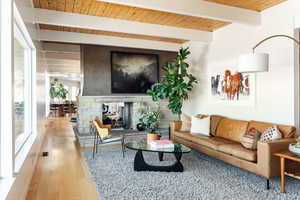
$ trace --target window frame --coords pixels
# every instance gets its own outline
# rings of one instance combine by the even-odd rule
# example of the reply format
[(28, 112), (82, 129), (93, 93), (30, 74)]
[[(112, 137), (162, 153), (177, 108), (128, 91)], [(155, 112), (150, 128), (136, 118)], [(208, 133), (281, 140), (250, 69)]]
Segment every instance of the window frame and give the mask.
[[(28, 59), (26, 62), (28, 65), (28, 67), (24, 69), (31, 71), (25, 74), (25, 79), (27, 79), (27, 84), (31, 86), (27, 88), (27, 98), (25, 94), (25, 98), (29, 101), (29, 112), (24, 115), (30, 114), (30, 117), (27, 116), (28, 121), (27, 122), (27, 129), (31, 129), (27, 133), (22, 136), (19, 140), (15, 138), (15, 134), (13, 131), (13, 151), (14, 155), (13, 166), (14, 173), (18, 173), (22, 166), (37, 136), (37, 126), (36, 89), (36, 63), (37, 59), (36, 52), (37, 52), (34, 44), (19, 12), (14, 2), (13, 6), (14, 18), (14, 28), (18, 28), (18, 29), (22, 35), (24, 42), (29, 46), (26, 52)], [(14, 125), (14, 120), (13, 123)]]
[[(32, 114), (31, 110), (32, 106), (31, 92), (33, 83), (32, 82), (31, 76), (32, 72), (32, 50), (25, 38), (16, 21), (14, 23), (14, 39), (16, 39), (24, 49), (24, 133), (20, 134), (17, 138), (15, 138), (15, 155), (17, 155), (18, 154), (28, 138), (32, 133), (32, 123), (31, 125), (32, 118)], [(17, 137), (16, 136), (15, 129), (14, 131), (13, 129), (14, 137)], [(13, 118), (13, 126), (15, 121), (14, 116)], [(13, 81), (14, 83), (14, 79), (13, 77)]]
[[(0, 1), (0, 111), (1, 109), (0, 116), (0, 199), (5, 199), (13, 183), (14, 183), (16, 174), (18, 173), (30, 151), (33, 144), (37, 136), (37, 127), (36, 82), (36, 48), (29, 34), (18, 10), (13, 0), (7, 0), (3, 1)], [(31, 113), (31, 121), (28, 126), (32, 132), (26, 140), (22, 140), (24, 144), (19, 148), (19, 152), (15, 150), (16, 142), (13, 130), (13, 115), (14, 111), (13, 86), (14, 49), (13, 45), (14, 37), (14, 24), (17, 24), (22, 34), (27, 42), (30, 49), (27, 61), (31, 67), (31, 71), (27, 78), (31, 84), (29, 91), (27, 93), (31, 103), (29, 107)]]
[(14, 181), (13, 170), (13, 145), (12, 122), (12, 73), (13, 59), (12, 55), (13, 47), (13, 0), (7, 0), (3, 1), (0, 1), (0, 111), (1, 109), (0, 116), (0, 199), (5, 199)]

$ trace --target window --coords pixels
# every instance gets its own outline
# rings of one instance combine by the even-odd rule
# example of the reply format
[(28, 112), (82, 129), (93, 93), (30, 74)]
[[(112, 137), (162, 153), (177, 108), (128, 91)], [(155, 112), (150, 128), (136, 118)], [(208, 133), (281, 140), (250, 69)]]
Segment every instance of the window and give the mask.
[(17, 24), (15, 24), (14, 41), (14, 56), (13, 79), (13, 96), (14, 102), (13, 117), (13, 121), (15, 144), (15, 154), (17, 154), (31, 133), (32, 132), (31, 127), (31, 93), (32, 82), (31, 78), (32, 68), (32, 51), (21, 30)]
[(77, 100), (78, 92), (78, 88), (76, 86), (72, 86), (71, 93), (71, 99), (72, 101), (76, 101)]
[(17, 39), (14, 39), (14, 116), (15, 138), (17, 138), (25, 132), (24, 127), (25, 129), (25, 120), (24, 122), (25, 114), (25, 83), (25, 50)]

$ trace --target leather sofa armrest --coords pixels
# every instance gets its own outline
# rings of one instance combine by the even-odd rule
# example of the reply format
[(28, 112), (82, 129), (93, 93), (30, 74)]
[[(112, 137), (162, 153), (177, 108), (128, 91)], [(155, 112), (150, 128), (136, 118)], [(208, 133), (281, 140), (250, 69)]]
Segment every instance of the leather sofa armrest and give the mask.
[(295, 138), (285, 138), (283, 139), (275, 140), (267, 142), (258, 142), (257, 149), (257, 159), (258, 165), (260, 169), (267, 178), (271, 178), (275, 176), (279, 176), (280, 172), (280, 169), (279, 158), (273, 155), (275, 153), (283, 151), (288, 149), (289, 144), (295, 142)]
[(180, 121), (173, 121), (171, 122), (170, 123), (170, 133), (171, 139), (173, 139), (174, 133), (174, 132), (179, 130), (181, 128), (182, 122)]

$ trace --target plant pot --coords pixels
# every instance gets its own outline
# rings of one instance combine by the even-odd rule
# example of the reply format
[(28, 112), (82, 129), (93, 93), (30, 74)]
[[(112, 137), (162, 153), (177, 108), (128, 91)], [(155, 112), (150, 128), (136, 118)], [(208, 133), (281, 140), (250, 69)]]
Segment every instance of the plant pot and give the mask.
[(149, 143), (154, 140), (159, 140), (161, 136), (160, 135), (155, 133), (156, 134), (150, 133), (148, 133), (147, 136), (147, 143)]
[(289, 144), (289, 151), (290, 151), (298, 156), (300, 156), (300, 148), (299, 147), (295, 147), (295, 143), (291, 144)]

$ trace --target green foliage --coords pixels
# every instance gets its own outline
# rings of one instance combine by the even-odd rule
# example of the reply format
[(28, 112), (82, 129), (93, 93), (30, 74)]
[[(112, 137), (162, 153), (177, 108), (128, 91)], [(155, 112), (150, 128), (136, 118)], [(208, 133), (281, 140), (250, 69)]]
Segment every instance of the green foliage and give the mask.
[(168, 108), (173, 112), (171, 113), (180, 115), (182, 112), (182, 107), (183, 101), (188, 99), (188, 94), (192, 89), (194, 84), (198, 82), (194, 76), (190, 73), (188, 73), (189, 64), (185, 62), (185, 61), (190, 53), (188, 46), (187, 48), (181, 48), (175, 60), (169, 62), (163, 67), (164, 75), (162, 76), (163, 80), (162, 82), (153, 84), (150, 90), (147, 91), (147, 94), (151, 96), (153, 101), (157, 101), (160, 99), (168, 99), (169, 103)]
[(68, 91), (65, 89), (63, 84), (57, 81), (59, 80), (55, 79), (54, 81), (50, 83), (50, 91), (49, 89), (50, 98), (53, 99), (57, 98), (58, 99), (65, 100), (67, 97)]
[(158, 132), (160, 117), (160, 110), (158, 106), (157, 109), (154, 111), (149, 111), (151, 110), (145, 111), (141, 114), (141, 119), (140, 117), (139, 121), (142, 125), (143, 129), (144, 127), (146, 131), (153, 134)]

